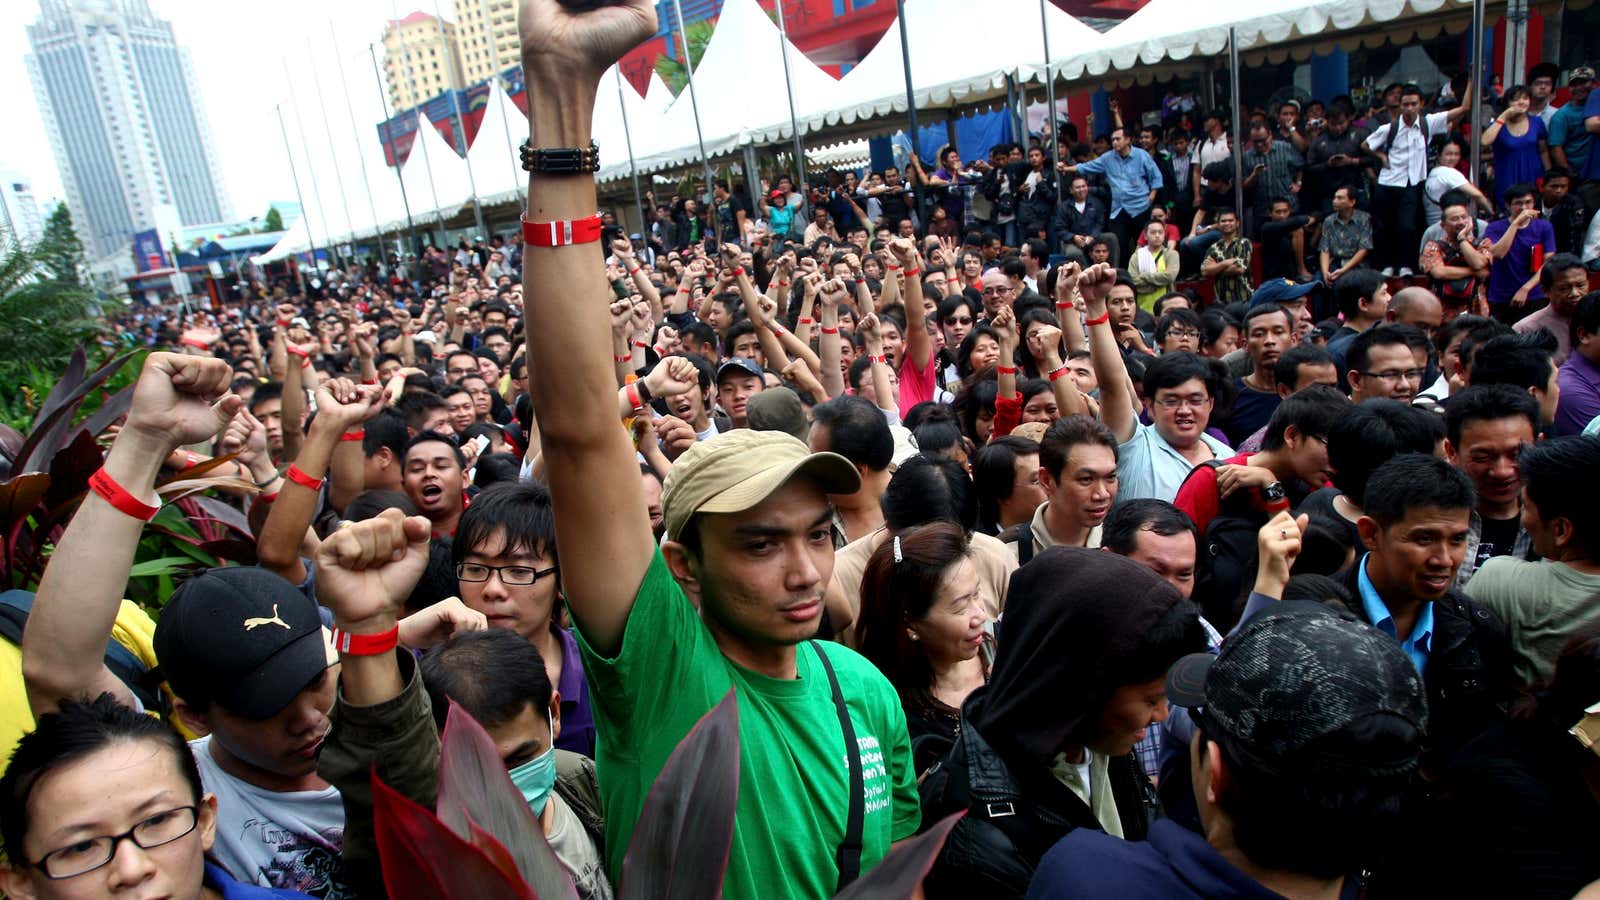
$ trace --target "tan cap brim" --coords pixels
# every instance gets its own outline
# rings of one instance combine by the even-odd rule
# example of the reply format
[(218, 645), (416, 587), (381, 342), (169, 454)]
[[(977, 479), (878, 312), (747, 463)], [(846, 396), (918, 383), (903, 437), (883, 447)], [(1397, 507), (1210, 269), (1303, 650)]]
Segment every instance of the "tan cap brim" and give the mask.
[(827, 494), (849, 494), (859, 490), (861, 482), (859, 470), (843, 456), (829, 452), (813, 453), (792, 462), (777, 464), (758, 472), (709, 498), (681, 517), (669, 517), (667, 539), (676, 540), (691, 517), (697, 514), (737, 513), (753, 508), (795, 477), (806, 477)]

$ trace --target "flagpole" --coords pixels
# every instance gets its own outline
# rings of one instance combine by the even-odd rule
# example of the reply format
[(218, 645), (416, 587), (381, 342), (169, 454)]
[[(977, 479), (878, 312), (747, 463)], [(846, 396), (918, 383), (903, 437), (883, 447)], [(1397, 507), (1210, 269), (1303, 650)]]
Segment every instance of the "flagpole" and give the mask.
[[(405, 67), (407, 85), (412, 96), (417, 119), (413, 150), (419, 149), (415, 146), (419, 144), (433, 204), (433, 210), (440, 232), (437, 245), (441, 247), (447, 242), (445, 219), (438, 197), (436, 185), (432, 174), (430, 156), (427, 149), (427, 143), (421, 139), (422, 127), (433, 127), (427, 116), (422, 103), (418, 103), (415, 74), (411, 64), (409, 49), (402, 30), (400, 37), (403, 63)], [(396, 0), (391, 0), (391, 8), (396, 26), (400, 24)]]
[[(503, 77), (503, 71), (500, 64), (493, 25), (487, 0), (480, 0), (480, 7), (487, 33), (491, 65), (494, 71), (493, 82), (500, 86), (505, 102), (510, 102), (509, 90)], [(523, 183), (523, 175), (518, 164), (519, 154), (509, 127), (508, 113), (502, 103), (500, 110), (503, 125), (507, 134), (508, 162), (513, 170), (513, 178), (510, 184), (517, 185)], [(519, 208), (525, 201), (525, 193), (517, 190)]]
[(326, 96), (320, 85), (320, 76), (315, 61), (316, 56), (311, 38), (308, 34), (307, 39), (309, 65), (313, 79), (313, 87), (318, 96), (320, 112), (324, 123), (324, 132), (330, 139), (327, 143), (327, 148), (332, 160), (343, 213), (350, 233), (348, 237), (352, 246), (358, 246), (355, 235), (356, 229), (350, 210), (341, 168), (331, 138), (332, 132), (330, 120), (327, 113)]
[[(379, 93), (385, 123), (384, 128), (385, 141), (387, 148), (386, 159), (391, 152), (395, 160), (394, 170), (399, 188), (407, 223), (407, 230), (413, 255), (419, 255), (421, 248), (416, 236), (415, 226), (401, 170), (398, 149), (394, 144), (393, 129), (390, 124), (390, 113), (386, 88), (382, 80), (376, 58), (374, 45), (369, 42), (368, 48)], [(352, 112), (352, 124), (355, 119)]]
[[(1050, 126), (1049, 130), (1052, 146), (1045, 148), (1045, 159), (1050, 160), (1057, 156), (1061, 138), (1057, 132), (1058, 117), (1054, 84), (1054, 75), (1050, 63), (1049, 34), (1046, 0), (1040, 0), (1040, 10), (1044, 57), (1044, 74), (1048, 107), (1047, 116)], [(1054, 167), (1057, 198), (1066, 198), (1066, 193), (1062, 185), (1063, 173), (1059, 165)]]
[[(912, 156), (920, 162), (920, 135), (917, 118), (904, 5), (904, 0), (896, 0), (897, 15), (896, 24), (899, 29), (906, 94)], [(920, 176), (914, 188), (916, 207), (915, 212), (917, 220), (921, 221), (925, 213), (923, 207), (925, 186)]]
[[(807, 193), (804, 189), (805, 162), (803, 145), (797, 117), (792, 81), (789, 53), (789, 42), (787, 38), (783, 0), (776, 0), (775, 10), (780, 37), (780, 45), (791, 124), (793, 141), (794, 162), (796, 177), (795, 190), (803, 199), (800, 213), (804, 214), (807, 207)], [(805, 221), (809, 221), (809, 215), (806, 215)]]
[[(334, 264), (338, 255), (332, 242), (333, 238), (328, 217), (323, 206), (320, 188), (309, 149), (307, 146), (305, 151), (308, 176), (318, 207), (319, 216), (324, 222), (325, 242), (330, 258), (330, 265)], [(304, 144), (307, 134), (303, 121), (292, 76), (285, 57), (281, 59), (289, 90), (298, 132)]]
[(641, 190), (639, 175), (636, 165), (631, 140), (631, 134), (625, 98), (623, 81), (620, 71), (620, 66), (614, 66), (615, 78), (627, 152), (635, 200), (641, 220), (640, 231), (641, 235), (647, 234), (650, 226), (650, 220), (646, 213)]
[(311, 250), (313, 271), (316, 269), (317, 246), (312, 235), (307, 208), (304, 200), (293, 159), (291, 145), (289, 141), (280, 103), (274, 105), (284, 143), (286, 154), (291, 172), (291, 176), (300, 210), (301, 219), (306, 222), (307, 239)]
[(682, 15), (680, 0), (672, 0), (677, 23), (677, 30), (683, 49), (684, 57), (683, 61), (687, 77), (687, 84), (690, 95), (691, 107), (695, 125), (698, 146), (703, 170), (705, 203), (709, 205), (712, 201), (712, 171), (706, 154), (695, 87), (694, 72), (686, 32), (686, 28)]
[(367, 195), (373, 226), (377, 233), (380, 248), (385, 244), (382, 225), (378, 218), (369, 174), (362, 150), (347, 79), (337, 45), (337, 32), (330, 18), (330, 34), (333, 40), (333, 52), (347, 108), (347, 118), (351, 128), (353, 143), (357, 153), (358, 164), (364, 189)]
[(476, 189), (475, 180), (468, 151), (469, 147), (460, 105), (460, 90), (456, 86), (453, 63), (454, 59), (449, 43), (446, 39), (438, 0), (434, 0), (436, 24), (444, 54), (449, 94), (456, 124), (457, 147), (463, 158), (471, 192), (478, 239), (487, 241), (488, 237), (480, 200)]

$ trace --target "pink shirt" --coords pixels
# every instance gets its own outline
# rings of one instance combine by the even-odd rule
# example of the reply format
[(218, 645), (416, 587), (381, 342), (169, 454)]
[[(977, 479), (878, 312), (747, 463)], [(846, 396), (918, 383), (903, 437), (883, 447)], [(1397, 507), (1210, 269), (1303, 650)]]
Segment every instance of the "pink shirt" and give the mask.
[(918, 403), (935, 399), (938, 354), (930, 351), (928, 360), (922, 371), (916, 371), (908, 349), (904, 354), (899, 373), (899, 410), (902, 418)]

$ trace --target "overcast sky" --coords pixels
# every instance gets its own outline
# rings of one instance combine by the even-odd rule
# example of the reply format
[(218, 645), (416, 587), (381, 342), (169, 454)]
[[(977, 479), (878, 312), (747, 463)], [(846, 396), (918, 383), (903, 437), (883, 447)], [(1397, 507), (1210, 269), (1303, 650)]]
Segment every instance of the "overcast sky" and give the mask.
[[(227, 194), (236, 218), (262, 214), (273, 200), (294, 200), (294, 189), (274, 108), (281, 101), (292, 142), (298, 144), (300, 131), (291, 104), (291, 85), (306, 132), (320, 139), (323, 134), (347, 162), (346, 177), (357, 178), (351, 126), (334, 54), (343, 60), (357, 130), (368, 141), (383, 113), (367, 44), (377, 44), (380, 65), (382, 26), (395, 12), (434, 11), (434, 0), (273, 0), (270, 4), (217, 3), (213, 0), (149, 0), (158, 15), (173, 22), (179, 43), (189, 49), (198, 81), (201, 105), (209, 117)], [(65, 197), (23, 59), (30, 50), (25, 26), (38, 20), (38, 0), (21, 0), (15, 14), (0, 19), (0, 83), (15, 88), (0, 92), (0, 119), (7, 137), (0, 145), (0, 168), (16, 169), (32, 180), (40, 201)], [(328, 126), (325, 130), (311, 69), (312, 55), (327, 103)], [(299, 146), (294, 149), (308, 206), (313, 203)], [(336, 202), (337, 185), (320, 184), (326, 202)], [(453, 3), (439, 0), (446, 18), (453, 18)], [(285, 61), (294, 74), (286, 81)]]

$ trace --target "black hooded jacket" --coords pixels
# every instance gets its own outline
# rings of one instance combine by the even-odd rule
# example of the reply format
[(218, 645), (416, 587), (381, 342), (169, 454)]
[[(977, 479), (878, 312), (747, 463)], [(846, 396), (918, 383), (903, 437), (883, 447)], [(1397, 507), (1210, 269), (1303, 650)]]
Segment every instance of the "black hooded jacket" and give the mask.
[[(1172, 614), (1187, 615), (1194, 639), (1184, 652), (1205, 650), (1196, 608), (1149, 569), (1114, 553), (1057, 546), (1041, 553), (1013, 575), (990, 682), (964, 703), (959, 734), (948, 756), (928, 773), (921, 787), (923, 821), (931, 823), (961, 809), (968, 812), (951, 833), (924, 886), (929, 897), (1022, 897), (1042, 854), (1075, 827), (1101, 828), (1090, 806), (1050, 774), (1052, 763), (1064, 747), (1091, 741), (1107, 702), (1117, 689), (1162, 674), (1138, 670), (1149, 663), (1137, 659), (1146, 634)], [(1145, 837), (1154, 792), (1131, 753), (1109, 760), (1112, 791), (1125, 837), (1133, 841)]]

